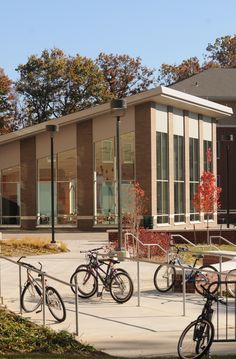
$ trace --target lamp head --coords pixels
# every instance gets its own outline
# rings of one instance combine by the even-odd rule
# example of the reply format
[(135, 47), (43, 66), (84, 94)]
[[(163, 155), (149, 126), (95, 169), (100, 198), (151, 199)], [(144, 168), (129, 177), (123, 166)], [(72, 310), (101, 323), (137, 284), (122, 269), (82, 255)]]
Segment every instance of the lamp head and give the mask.
[(51, 125), (46, 125), (46, 131), (49, 132), (50, 132), (51, 136), (55, 135), (53, 134), (59, 131), (59, 126), (57, 125), (49, 124)]
[(126, 101), (123, 99), (112, 99), (110, 105), (112, 116), (116, 117), (119, 116), (121, 117), (125, 115), (127, 107)]

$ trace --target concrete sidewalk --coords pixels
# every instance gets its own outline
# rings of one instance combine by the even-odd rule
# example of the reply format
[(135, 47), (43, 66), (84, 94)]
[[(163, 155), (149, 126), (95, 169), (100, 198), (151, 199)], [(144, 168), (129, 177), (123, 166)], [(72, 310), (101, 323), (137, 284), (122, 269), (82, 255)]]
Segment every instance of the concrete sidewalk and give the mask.
[[(149, 263), (140, 263), (141, 295), (139, 304), (137, 293), (137, 263), (130, 261), (120, 262), (119, 266), (125, 268), (130, 274), (133, 280), (135, 289), (134, 295), (127, 303), (117, 304), (107, 292), (102, 298), (95, 296), (86, 300), (79, 300), (79, 340), (112, 355), (131, 357), (167, 355), (173, 356), (177, 355), (177, 345), (180, 334), (187, 325), (200, 314), (204, 302), (201, 296), (193, 294), (186, 294), (186, 315), (183, 317), (183, 298), (181, 293), (177, 294), (172, 293), (160, 294), (154, 289), (153, 280), (153, 274), (157, 266)], [(84, 254), (79, 253), (80, 250), (89, 249), (107, 244), (107, 233), (73, 233), (67, 234), (61, 233), (56, 235), (56, 241), (63, 240), (70, 249), (69, 253), (31, 257), (26, 260), (35, 265), (40, 261), (43, 265), (43, 269), (49, 274), (68, 282), (72, 273), (79, 264), (84, 263)], [(9, 308), (19, 313), (19, 289), (16, 284), (18, 280), (18, 267), (1, 259), (1, 290), (4, 302)], [(70, 288), (49, 279), (51, 285), (58, 289), (66, 305), (67, 315), (65, 322), (59, 324), (55, 323), (49, 312), (46, 312), (47, 325), (51, 326), (54, 330), (64, 329), (75, 333), (75, 298)], [(232, 343), (212, 343), (212, 354), (236, 353), (236, 342)], [(26, 312), (23, 316), (33, 319), (37, 324), (42, 324), (42, 313), (37, 314), (33, 313), (31, 318)], [(235, 317), (231, 313), (229, 337), (235, 336)], [(221, 335), (226, 328), (222, 321)], [(4, 238), (13, 236), (4, 234)], [(43, 235), (35, 234), (41, 237)]]

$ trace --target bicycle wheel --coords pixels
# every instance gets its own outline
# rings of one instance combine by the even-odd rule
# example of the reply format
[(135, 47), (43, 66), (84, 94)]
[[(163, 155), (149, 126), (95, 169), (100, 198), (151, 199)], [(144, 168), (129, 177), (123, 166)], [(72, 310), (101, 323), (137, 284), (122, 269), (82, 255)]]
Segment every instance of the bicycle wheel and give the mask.
[(86, 269), (80, 269), (74, 273), (71, 278), (71, 284), (75, 284), (75, 280), (77, 279), (77, 283), (78, 295), (81, 298), (87, 298), (91, 297), (97, 292), (98, 288), (98, 282), (93, 272), (89, 271)]
[(184, 330), (179, 339), (178, 346), (178, 352), (179, 358), (184, 359), (190, 358), (193, 359), (198, 359), (202, 357), (209, 349), (212, 343), (214, 336), (214, 327), (212, 323), (204, 319), (198, 319), (188, 325)]
[(230, 270), (226, 276), (226, 281), (234, 281), (235, 283), (226, 283), (227, 290), (229, 294), (233, 297), (236, 297), (236, 273), (236, 269), (231, 269), (233, 270)]
[(72, 275), (70, 279), (71, 289), (74, 294), (75, 292), (75, 287), (72, 285), (75, 284), (74, 280), (75, 273), (81, 269), (83, 269), (87, 270), (89, 266), (86, 264), (81, 264), (81, 265), (77, 267), (75, 271)]
[(203, 295), (203, 291), (202, 286), (207, 289), (211, 283), (216, 282), (215, 284), (210, 287), (210, 291), (212, 294), (216, 292), (218, 290), (220, 282), (220, 276), (216, 268), (210, 265), (204, 265), (199, 268), (194, 277), (194, 285), (196, 290), (199, 294)]
[(42, 290), (40, 284), (36, 282), (36, 280), (32, 282), (27, 282), (22, 292), (20, 300), (21, 304), (21, 306), (25, 312), (32, 312), (38, 309), (42, 302)]
[(52, 287), (46, 287), (46, 303), (48, 307), (49, 310), (54, 318), (59, 322), (61, 322), (65, 320), (66, 316), (66, 311), (64, 303), (61, 297), (57, 291), (57, 290)]
[(158, 267), (155, 272), (154, 275), (153, 279), (154, 285), (157, 290), (158, 291), (162, 292), (166, 292), (172, 288), (175, 282), (176, 278), (176, 271), (174, 267), (171, 267), (166, 264), (163, 264)]
[(133, 293), (133, 283), (131, 279), (127, 273), (120, 271), (115, 274), (111, 279), (110, 288), (110, 293), (112, 297), (116, 302), (120, 303), (124, 303), (128, 301), (131, 297)]

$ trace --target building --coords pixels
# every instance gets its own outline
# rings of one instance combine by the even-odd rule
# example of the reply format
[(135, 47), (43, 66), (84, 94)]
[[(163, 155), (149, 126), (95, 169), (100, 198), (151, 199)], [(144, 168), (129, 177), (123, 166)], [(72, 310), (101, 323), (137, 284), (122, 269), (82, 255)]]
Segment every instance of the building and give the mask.
[[(115, 134), (116, 120), (111, 114), (109, 103), (90, 108), (79, 112), (30, 127), (0, 137), (0, 178), (1, 184), (0, 227), (18, 227), (25, 229), (49, 227), (51, 210), (50, 195), (50, 141), (49, 134), (45, 129), (46, 124), (55, 124), (59, 126), (59, 131), (55, 137), (55, 223), (57, 227), (76, 228), (80, 230), (92, 230), (105, 229), (116, 225), (117, 220), (116, 197), (116, 171)], [(191, 201), (204, 168), (212, 167), (212, 171), (216, 174), (216, 119), (221, 118), (229, 118), (232, 114), (231, 108), (162, 86), (127, 98), (127, 110), (121, 125), (122, 189), (124, 193), (134, 181), (138, 181), (148, 197), (147, 212), (153, 219), (153, 226), (161, 229), (190, 228), (194, 222), (198, 228), (204, 227), (204, 215), (195, 212)], [(208, 163), (205, 148), (212, 148), (213, 158), (212, 162)], [(211, 219), (211, 226), (216, 225), (216, 212)]]
[[(217, 122), (217, 165), (218, 185), (222, 187), (221, 202), (221, 207), (219, 211), (219, 220), (220, 218), (222, 223), (227, 221), (227, 207), (230, 212), (229, 222), (236, 224), (236, 192), (234, 189), (234, 184), (236, 180), (236, 167), (234, 157), (234, 153), (236, 153), (236, 68), (213, 68), (202, 72), (187, 79), (170, 86), (172, 88), (186, 93), (213, 101), (232, 108), (233, 109), (233, 113), (230, 119), (219, 118)], [(228, 186), (228, 197), (227, 194), (227, 182)], [(233, 139), (233, 141), (229, 141), (229, 139)]]

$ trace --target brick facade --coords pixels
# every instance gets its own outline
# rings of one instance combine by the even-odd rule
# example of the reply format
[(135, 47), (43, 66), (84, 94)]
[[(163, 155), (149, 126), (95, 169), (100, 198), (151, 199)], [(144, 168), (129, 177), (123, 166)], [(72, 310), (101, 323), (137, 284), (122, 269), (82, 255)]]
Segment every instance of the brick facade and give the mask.
[(36, 152), (35, 137), (30, 137), (20, 141), (20, 162), (21, 170), (20, 168), (21, 180), (21, 228), (29, 230), (30, 229), (34, 229), (36, 225), (36, 185), (37, 181), (36, 174)]
[(93, 199), (94, 195), (93, 180), (93, 140), (92, 119), (85, 121), (77, 124), (77, 189), (78, 187), (77, 196), (78, 220), (78, 228), (81, 230), (91, 230), (93, 225)]

